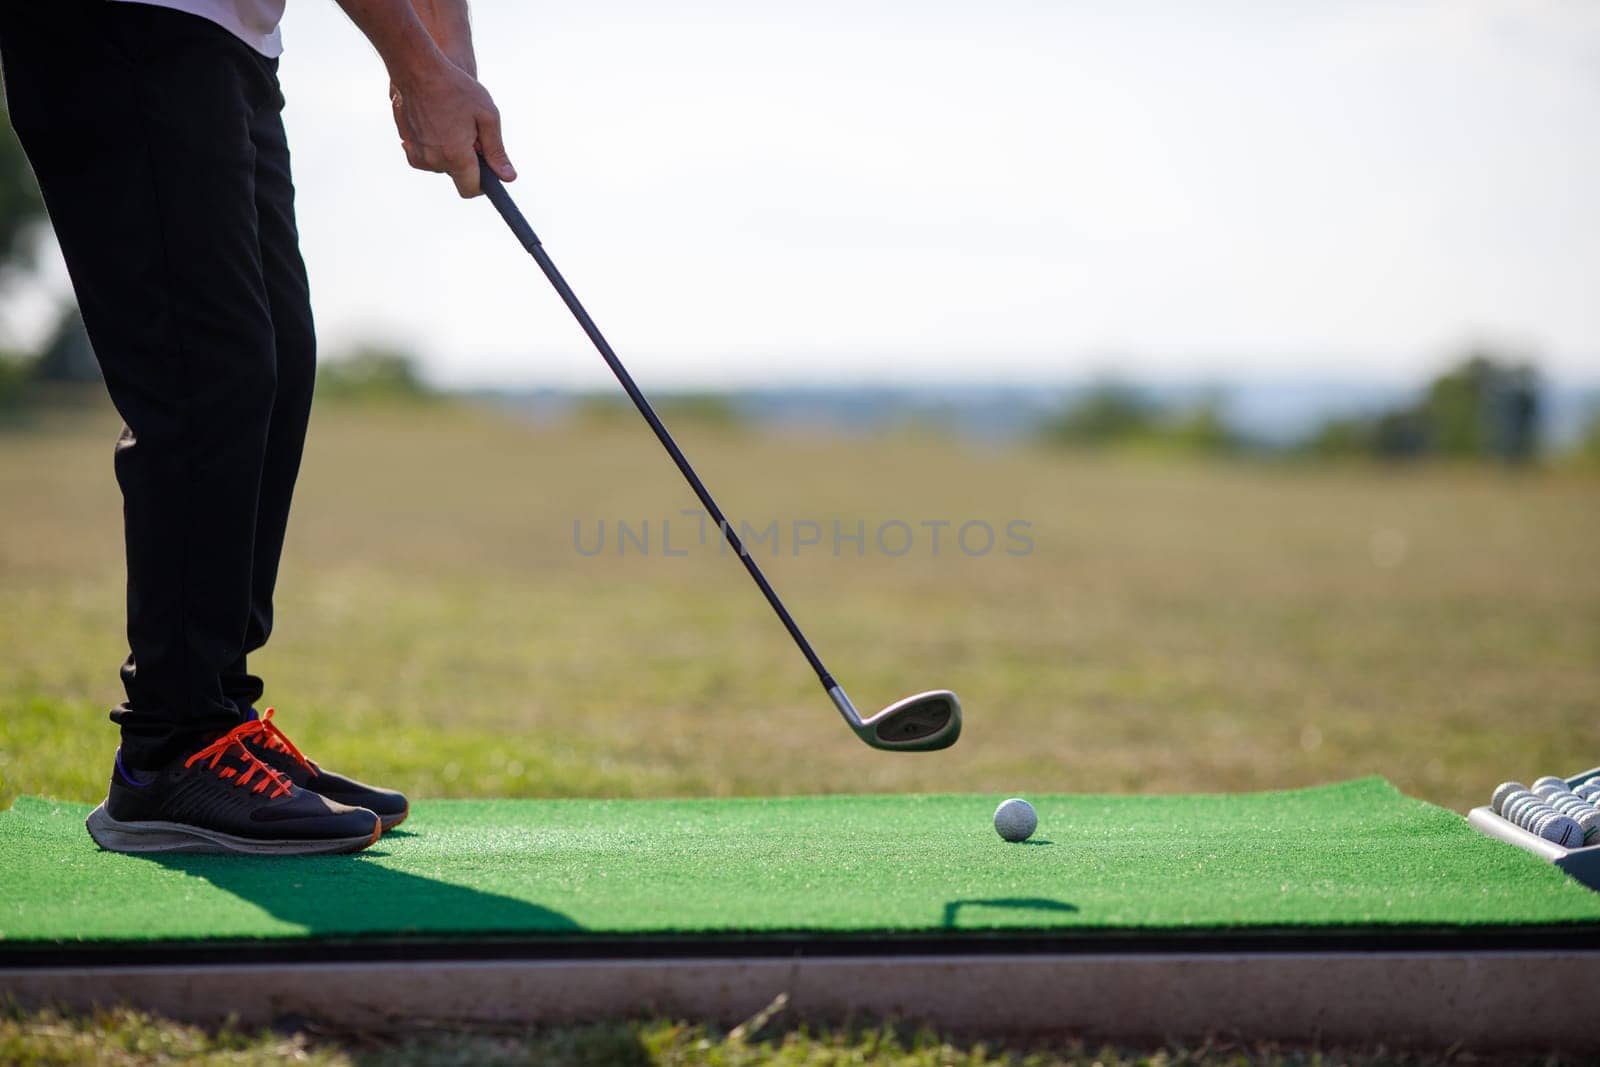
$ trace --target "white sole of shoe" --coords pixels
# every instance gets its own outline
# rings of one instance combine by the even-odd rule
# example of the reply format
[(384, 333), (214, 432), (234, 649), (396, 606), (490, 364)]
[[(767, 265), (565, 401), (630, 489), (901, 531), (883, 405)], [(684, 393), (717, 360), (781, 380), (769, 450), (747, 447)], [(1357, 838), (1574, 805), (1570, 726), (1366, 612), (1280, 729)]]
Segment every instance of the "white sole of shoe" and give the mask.
[(245, 838), (191, 825), (162, 821), (120, 821), (110, 816), (102, 803), (86, 818), (86, 827), (91, 837), (104, 850), (127, 853), (191, 853), (214, 854), (291, 855), (339, 854), (360, 851), (375, 843), (382, 834), (382, 824), (375, 819), (373, 833), (356, 837), (332, 839), (267, 839)]

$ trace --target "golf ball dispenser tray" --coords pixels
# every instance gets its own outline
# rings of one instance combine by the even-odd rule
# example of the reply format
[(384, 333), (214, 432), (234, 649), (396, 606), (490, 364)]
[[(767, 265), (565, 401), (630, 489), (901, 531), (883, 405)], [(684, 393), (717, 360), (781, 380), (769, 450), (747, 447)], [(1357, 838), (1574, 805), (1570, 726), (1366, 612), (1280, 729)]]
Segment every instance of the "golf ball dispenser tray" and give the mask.
[[(1486, 835), (1517, 846), (1546, 860), (1589, 888), (1600, 891), (1600, 844), (1574, 848), (1561, 846), (1540, 837), (1495, 812), (1490, 805), (1473, 808), (1468, 815), (1468, 821), (1475, 828)], [(1592, 781), (1600, 781), (1600, 766), (1566, 780), (1569, 788), (1574, 788)]]

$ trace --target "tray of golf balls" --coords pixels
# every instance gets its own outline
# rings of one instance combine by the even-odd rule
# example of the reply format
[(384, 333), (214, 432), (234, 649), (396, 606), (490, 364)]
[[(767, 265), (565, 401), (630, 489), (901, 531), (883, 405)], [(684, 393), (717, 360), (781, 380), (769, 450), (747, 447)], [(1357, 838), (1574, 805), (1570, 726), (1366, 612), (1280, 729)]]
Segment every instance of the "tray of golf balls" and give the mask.
[(1600, 890), (1600, 767), (1571, 778), (1547, 776), (1536, 779), (1530, 787), (1518, 782), (1504, 782), (1495, 789), (1489, 805), (1473, 809), (1468, 816), (1470, 824), (1487, 835), (1518, 846), (1544, 858), (1589, 887)]

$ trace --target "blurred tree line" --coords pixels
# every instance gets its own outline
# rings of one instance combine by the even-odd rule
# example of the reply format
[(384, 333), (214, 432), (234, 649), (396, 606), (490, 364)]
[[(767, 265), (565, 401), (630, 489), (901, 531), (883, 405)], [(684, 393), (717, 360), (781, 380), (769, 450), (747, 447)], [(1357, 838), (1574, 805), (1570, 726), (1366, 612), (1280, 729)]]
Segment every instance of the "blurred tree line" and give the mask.
[[(1181, 408), (1164, 406), (1132, 386), (1111, 382), (1093, 388), (1040, 427), (1040, 437), (1050, 444), (1077, 449), (1112, 449), (1202, 455), (1281, 452), (1321, 459), (1372, 458), (1385, 461), (1430, 458), (1528, 463), (1541, 453), (1540, 380), (1532, 364), (1485, 349), (1474, 349), (1431, 381), (1415, 403), (1363, 416), (1329, 420), (1287, 450), (1252, 441), (1229, 424), (1218, 396)], [(1600, 463), (1600, 413), (1594, 413), (1578, 449), (1579, 455)]]
[(1093, 388), (1057, 416), (1045, 421), (1040, 434), (1049, 443), (1070, 448), (1113, 449), (1216, 455), (1230, 454), (1243, 450), (1245, 442), (1226, 421), (1219, 398), (1209, 398), (1193, 406), (1178, 410), (1168, 410), (1134, 387), (1116, 382), (1106, 382)]
[(1433, 380), (1416, 404), (1368, 417), (1334, 420), (1323, 425), (1305, 444), (1305, 451), (1315, 456), (1336, 457), (1367, 455), (1385, 459), (1404, 459), (1432, 456), (1454, 459), (1491, 459), (1520, 464), (1535, 458), (1541, 448), (1538, 374), (1530, 364), (1502, 358), (1486, 350), (1469, 352), (1460, 362)]
[(420, 403), (435, 399), (438, 395), (421, 376), (415, 356), (401, 347), (365, 342), (332, 357), (318, 361), (316, 395), (318, 400), (339, 403)]

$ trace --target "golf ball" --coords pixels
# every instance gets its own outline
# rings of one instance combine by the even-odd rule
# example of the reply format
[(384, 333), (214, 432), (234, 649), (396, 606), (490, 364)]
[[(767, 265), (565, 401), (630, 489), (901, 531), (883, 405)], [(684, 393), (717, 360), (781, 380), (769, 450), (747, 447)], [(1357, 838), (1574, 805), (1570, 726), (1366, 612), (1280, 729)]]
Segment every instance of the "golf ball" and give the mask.
[(1563, 847), (1580, 847), (1585, 834), (1572, 819), (1559, 815), (1543, 820), (1537, 833), (1541, 837)]
[(1596, 798), (1600, 796), (1600, 780), (1596, 780), (1584, 783), (1574, 788), (1574, 793), (1579, 796), (1592, 801)]
[(1536, 779), (1532, 785), (1532, 790), (1537, 793), (1545, 786), (1557, 786), (1565, 789), (1567, 786), (1566, 780), (1555, 776), (1546, 775)]
[(1504, 799), (1502, 805), (1498, 810), (1503, 817), (1514, 822), (1517, 820), (1517, 815), (1522, 806), (1528, 802), (1537, 801), (1537, 797), (1530, 792), (1524, 791), (1514, 792)]
[(1527, 817), (1532, 811), (1544, 807), (1543, 802), (1530, 794), (1525, 797), (1515, 798), (1507, 804), (1505, 813), (1507, 818), (1519, 825), (1525, 825)]
[(1002, 802), (995, 811), (993, 822), (996, 830), (1003, 839), (1010, 842), (1020, 842), (1028, 839), (1037, 828), (1037, 816), (1033, 807), (1025, 800), (1018, 798), (1011, 798)]
[(1495, 789), (1492, 796), (1491, 807), (1496, 814), (1503, 813), (1504, 805), (1512, 794), (1520, 792), (1528, 792), (1527, 787), (1520, 783), (1508, 781), (1503, 783)]

